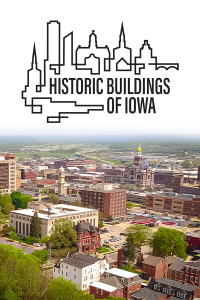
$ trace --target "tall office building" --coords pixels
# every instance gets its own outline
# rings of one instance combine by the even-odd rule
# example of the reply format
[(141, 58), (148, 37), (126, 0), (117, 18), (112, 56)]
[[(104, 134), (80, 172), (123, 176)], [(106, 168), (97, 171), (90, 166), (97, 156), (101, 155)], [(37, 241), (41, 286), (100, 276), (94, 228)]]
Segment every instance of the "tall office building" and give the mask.
[(4, 156), (0, 156), (0, 190), (2, 194), (8, 193), (9, 194), (14, 191), (16, 190), (16, 161), (14, 155), (10, 154), (8, 154)]

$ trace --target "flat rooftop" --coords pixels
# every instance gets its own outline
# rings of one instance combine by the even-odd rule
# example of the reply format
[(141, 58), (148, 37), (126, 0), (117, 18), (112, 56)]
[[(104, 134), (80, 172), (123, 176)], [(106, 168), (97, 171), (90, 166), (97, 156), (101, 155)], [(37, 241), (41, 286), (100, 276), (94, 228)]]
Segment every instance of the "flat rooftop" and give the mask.
[(159, 193), (155, 194), (156, 193), (147, 195), (149, 197), (160, 197), (164, 198), (179, 199), (189, 200), (189, 201), (191, 200), (200, 199), (200, 195), (195, 195), (195, 196), (188, 194), (182, 194), (180, 193), (175, 195), (172, 193), (173, 194), (168, 193), (170, 194), (167, 193), (167, 194), (162, 193), (164, 194)]
[(40, 210), (32, 209), (22, 209), (14, 210), (9, 213), (11, 213), (28, 216), (32, 217), (36, 210), (38, 213), (38, 217), (42, 219), (50, 219), (60, 217), (64, 217), (76, 214), (85, 213), (89, 213), (99, 211), (96, 209), (92, 209), (75, 206), (63, 204), (59, 204), (57, 205), (53, 205), (52, 209), (50, 209), (50, 215), (48, 215), (48, 209)]
[(117, 288), (107, 284), (103, 283), (99, 281), (100, 282), (95, 282), (91, 284), (90, 285), (90, 286), (104, 290), (109, 292), (113, 292), (113, 291), (117, 290)]
[(106, 273), (108, 273), (112, 275), (123, 277), (129, 279), (127, 278), (132, 278), (136, 276), (138, 276), (138, 274), (131, 272), (116, 268), (113, 268), (106, 271)]

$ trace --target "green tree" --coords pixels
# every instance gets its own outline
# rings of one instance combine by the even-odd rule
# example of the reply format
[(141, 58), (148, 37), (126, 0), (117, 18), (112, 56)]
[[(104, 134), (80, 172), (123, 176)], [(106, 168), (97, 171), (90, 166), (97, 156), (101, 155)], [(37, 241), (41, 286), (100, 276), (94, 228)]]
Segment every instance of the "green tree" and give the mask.
[(129, 201), (127, 202), (126, 203), (126, 208), (131, 209), (133, 207), (133, 203)]
[(126, 241), (127, 243), (123, 249), (122, 254), (122, 255), (124, 259), (128, 259), (130, 261), (134, 261), (136, 258), (136, 246), (133, 234), (129, 233), (127, 236)]
[(192, 162), (191, 162), (188, 160), (184, 160), (182, 164), (183, 169), (184, 168), (188, 168), (192, 167)]
[(4, 245), (0, 245), (0, 279), (1, 277), (0, 286), (0, 299), (9, 299), (18, 300), (25, 299), (23, 300), (38, 299), (45, 299), (47, 290), (47, 283), (45, 278), (44, 278), (40, 269), (40, 263), (36, 257), (30, 254), (26, 254), (24, 255), (23, 251), (11, 246)]
[(54, 228), (52, 234), (50, 238), (50, 241), (52, 245), (52, 248), (58, 248), (56, 249), (65, 248), (70, 248), (77, 243), (77, 236), (76, 232), (73, 228), (73, 223), (69, 220), (63, 219), (59, 219), (61, 220), (56, 220), (54, 223)]
[(123, 266), (122, 270), (125, 270), (130, 272), (134, 272), (134, 268), (129, 262), (128, 264)]
[(172, 256), (176, 255), (176, 256), (185, 260), (187, 257), (186, 252), (185, 252), (188, 245), (186, 241), (185, 242), (186, 238), (184, 233), (180, 231), (174, 229), (170, 229), (162, 227), (161, 227), (153, 234), (153, 238), (150, 244), (153, 249), (153, 255), (162, 257), (167, 256)]
[(63, 279), (63, 277), (60, 277), (52, 279), (48, 287), (48, 295), (50, 300), (81, 300), (79, 299), (86, 300), (92, 300), (94, 299), (93, 295), (90, 295), (85, 292), (80, 290), (77, 286), (77, 285), (72, 282), (71, 280), (67, 281), (68, 280)]
[(99, 220), (103, 220), (103, 211), (102, 213), (99, 209), (98, 213), (99, 215)]
[(16, 191), (15, 191), (10, 194), (10, 195), (12, 199), (12, 204), (14, 205), (16, 210), (20, 208), (24, 208), (23, 209), (27, 208), (27, 203), (31, 201), (35, 201), (34, 200), (30, 195), (25, 195), (20, 192)]
[(54, 205), (59, 203), (59, 196), (57, 194), (51, 193), (50, 193), (48, 197), (48, 202), (55, 204)]
[(44, 249), (41, 250), (35, 251), (31, 254), (35, 256), (39, 259), (39, 260), (42, 265), (49, 257), (49, 253)]
[(10, 203), (6, 203), (3, 209), (2, 208), (3, 214), (4, 212), (7, 216), (10, 212), (10, 211), (15, 210), (15, 206), (14, 205)]
[(198, 219), (200, 219), (200, 213), (198, 216)]
[(4, 225), (3, 226), (1, 232), (0, 230), (0, 235), (7, 236), (8, 236), (10, 232), (15, 232), (15, 231), (14, 227), (10, 226), (10, 227), (6, 224)]
[(102, 221), (99, 221), (100, 227), (100, 228), (104, 227), (104, 225)]
[(49, 194), (49, 188), (45, 187), (47, 188), (44, 188), (44, 193)]
[(125, 229), (125, 233), (126, 235), (131, 234), (133, 234), (134, 238), (134, 239), (136, 246), (140, 247), (142, 244), (143, 243), (150, 240), (152, 236), (152, 231), (149, 227), (138, 224), (139, 225), (132, 225), (128, 227)]
[(71, 206), (72, 205), (80, 207), (82, 206), (81, 201), (81, 200), (76, 199), (75, 201), (71, 202)]
[(0, 205), (3, 209), (5, 206), (5, 205), (9, 203), (10, 204), (12, 204), (12, 199), (9, 194), (3, 194), (5, 195), (1, 195), (0, 198)]
[(40, 233), (40, 229), (39, 218), (37, 212), (34, 212), (34, 214), (31, 221), (30, 228), (30, 236), (33, 237), (37, 238), (38, 240)]
[(111, 222), (113, 221), (113, 218), (111, 214), (107, 219), (110, 223)]

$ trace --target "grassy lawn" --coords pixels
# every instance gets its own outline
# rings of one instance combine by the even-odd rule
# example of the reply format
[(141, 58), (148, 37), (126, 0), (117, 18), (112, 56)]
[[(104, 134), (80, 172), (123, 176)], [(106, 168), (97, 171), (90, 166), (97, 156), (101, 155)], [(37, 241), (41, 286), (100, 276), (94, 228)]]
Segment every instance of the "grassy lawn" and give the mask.
[(104, 253), (109, 252), (109, 249), (104, 247), (99, 247), (97, 248), (96, 248), (99, 253)]

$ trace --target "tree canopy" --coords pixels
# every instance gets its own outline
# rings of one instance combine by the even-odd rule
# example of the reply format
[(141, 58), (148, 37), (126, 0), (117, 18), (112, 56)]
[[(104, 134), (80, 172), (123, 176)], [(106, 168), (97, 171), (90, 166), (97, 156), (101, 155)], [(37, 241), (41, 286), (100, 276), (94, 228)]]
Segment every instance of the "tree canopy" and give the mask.
[(129, 233), (127, 236), (126, 241), (127, 243), (123, 249), (122, 252), (123, 259), (128, 259), (130, 261), (134, 261), (136, 258), (136, 246), (133, 234)]
[(15, 191), (10, 194), (10, 195), (12, 199), (12, 203), (15, 207), (16, 211), (19, 207), (20, 208), (24, 209), (27, 208), (27, 203), (35, 200), (29, 195), (25, 195), (18, 191)]
[(32, 253), (32, 255), (36, 256), (39, 260), (42, 265), (49, 257), (49, 253), (44, 249), (41, 250), (37, 250)]
[(167, 256), (171, 256), (176, 255), (176, 256), (185, 260), (187, 257), (186, 253), (186, 249), (188, 245), (186, 241), (185, 242), (186, 238), (184, 233), (180, 231), (174, 229), (170, 229), (162, 227), (161, 227), (153, 234), (153, 238), (150, 244), (153, 249), (153, 255), (162, 257)]
[(9, 300), (28, 300), (32, 299), (43, 300), (81, 300), (93, 300), (93, 295), (89, 295), (85, 292), (80, 290), (77, 285), (60, 277), (52, 279), (45, 276), (42, 272), (40, 268), (40, 260), (33, 254), (24, 254), (21, 249), (17, 249), (13, 246), (0, 244), (0, 299)]
[(92, 300), (94, 299), (93, 295), (90, 295), (85, 292), (78, 289), (77, 285), (73, 283), (69, 279), (69, 281), (63, 279), (63, 277), (59, 277), (51, 280), (51, 281), (48, 288), (48, 295), (50, 300), (58, 300), (56, 299), (63, 300), (81, 300), (79, 299), (86, 300)]
[(109, 223), (110, 222), (113, 221), (113, 216), (111, 214), (108, 218)]
[(50, 193), (48, 197), (48, 202), (55, 204), (54, 205), (59, 203), (59, 196), (57, 194), (51, 193)]
[(40, 235), (40, 229), (39, 218), (37, 212), (34, 212), (34, 214), (31, 220), (30, 229), (30, 237), (33, 237), (38, 239)]
[(70, 248), (77, 243), (77, 236), (76, 232), (73, 228), (73, 225), (71, 221), (69, 220), (63, 219), (59, 219), (61, 220), (57, 220), (54, 222), (54, 226), (52, 234), (49, 240), (50, 240), (51, 244), (52, 244), (52, 248), (58, 248), (56, 249), (65, 248)]
[(152, 237), (152, 231), (149, 227), (138, 224), (139, 225), (132, 225), (126, 228), (125, 231), (125, 235), (132, 234), (133, 234), (134, 238), (134, 239), (136, 246), (140, 247), (141, 245)]

